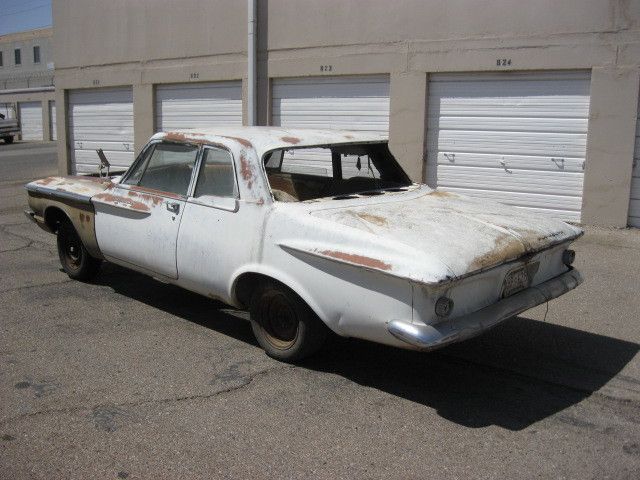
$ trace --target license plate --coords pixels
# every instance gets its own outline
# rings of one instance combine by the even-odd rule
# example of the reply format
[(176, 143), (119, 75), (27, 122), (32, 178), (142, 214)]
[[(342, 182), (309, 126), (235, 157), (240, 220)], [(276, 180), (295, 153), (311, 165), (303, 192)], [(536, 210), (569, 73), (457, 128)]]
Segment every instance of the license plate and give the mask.
[(529, 277), (526, 267), (511, 271), (505, 277), (503, 284), (502, 296), (507, 297), (527, 288), (529, 285)]

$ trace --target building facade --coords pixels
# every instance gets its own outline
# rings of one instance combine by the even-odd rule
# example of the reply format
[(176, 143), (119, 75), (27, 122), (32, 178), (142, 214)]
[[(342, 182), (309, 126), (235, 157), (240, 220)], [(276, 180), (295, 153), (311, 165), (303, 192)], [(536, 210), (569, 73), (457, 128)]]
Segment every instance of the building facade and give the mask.
[(16, 117), (20, 119), (22, 130), (21, 140), (55, 140), (57, 133), (55, 118), (54, 85), (54, 70), (51, 28), (40, 29), (0, 36), (0, 112), (7, 117)]
[[(457, 192), (493, 199), (576, 222), (617, 227), (640, 224), (640, 182), (638, 113), (640, 86), (640, 2), (624, 0), (552, 0), (479, 2), (472, 0), (257, 0), (257, 124), (355, 129), (388, 132), (391, 149), (414, 180)], [(208, 125), (240, 125), (247, 122), (248, 12), (247, 1), (215, 0), (141, 1), (53, 0), (57, 119), (61, 172), (94, 172), (98, 161), (95, 148), (103, 148), (114, 166), (128, 166), (154, 131)]]

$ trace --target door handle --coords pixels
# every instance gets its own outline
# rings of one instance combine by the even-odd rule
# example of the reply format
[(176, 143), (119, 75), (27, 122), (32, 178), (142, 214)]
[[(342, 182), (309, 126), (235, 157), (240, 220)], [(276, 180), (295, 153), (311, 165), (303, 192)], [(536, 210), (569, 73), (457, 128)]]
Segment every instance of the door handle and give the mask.
[(166, 202), (166, 209), (174, 214), (178, 214), (180, 210), (180, 204), (175, 202)]

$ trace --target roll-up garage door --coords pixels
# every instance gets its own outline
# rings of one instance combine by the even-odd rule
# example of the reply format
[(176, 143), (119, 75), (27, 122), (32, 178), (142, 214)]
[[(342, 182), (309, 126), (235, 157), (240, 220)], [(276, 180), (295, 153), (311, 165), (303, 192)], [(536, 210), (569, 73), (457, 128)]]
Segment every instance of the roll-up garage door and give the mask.
[(636, 124), (636, 130), (635, 145), (633, 163), (633, 173), (631, 185), (630, 199), (628, 219), (628, 224), (631, 226), (640, 228), (640, 104), (639, 102), (638, 112), (638, 116)]
[(55, 101), (50, 101), (49, 106), (50, 133), (50, 140), (57, 140), (56, 110), (56, 106)]
[(128, 167), (134, 159), (133, 99), (131, 87), (121, 88), (90, 89), (70, 91), (69, 98), (68, 130), (70, 138), (71, 152), (71, 168), (73, 173), (96, 173), (99, 162), (96, 149), (102, 148), (113, 169), (120, 167)]
[(503, 74), (439, 74), (430, 76), (428, 101), (427, 182), (432, 186), (505, 203), (575, 222), (580, 222), (589, 109), (590, 76), (588, 72), (551, 72), (538, 74), (507, 73)]
[(242, 126), (242, 88), (241, 81), (225, 82), (199, 83), (160, 85), (156, 86), (156, 131), (165, 131), (189, 128), (204, 128), (214, 126)]
[(19, 104), (20, 119), (22, 134), (22, 140), (36, 140), (43, 141), (42, 105), (40, 101), (34, 102), (20, 102)]
[[(347, 76), (277, 79), (273, 81), (272, 96), (272, 124), (276, 126), (289, 127), (343, 129), (387, 134), (389, 122), (389, 75), (378, 76)], [(331, 158), (310, 151), (306, 156), (297, 153), (295, 160), (291, 160), (287, 163), (292, 166), (299, 159), (298, 173), (331, 174)]]

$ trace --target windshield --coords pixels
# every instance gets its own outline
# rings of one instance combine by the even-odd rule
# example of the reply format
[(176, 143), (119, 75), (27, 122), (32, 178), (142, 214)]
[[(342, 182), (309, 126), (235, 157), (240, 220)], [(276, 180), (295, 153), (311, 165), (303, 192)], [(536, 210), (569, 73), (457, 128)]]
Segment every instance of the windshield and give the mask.
[(321, 147), (304, 147), (279, 149), (268, 152), (264, 157), (264, 163), (268, 178), (274, 197), (278, 201), (294, 202), (326, 197), (344, 198), (350, 195), (391, 190), (408, 186), (411, 182), (388, 149), (388, 143), (333, 145)]

